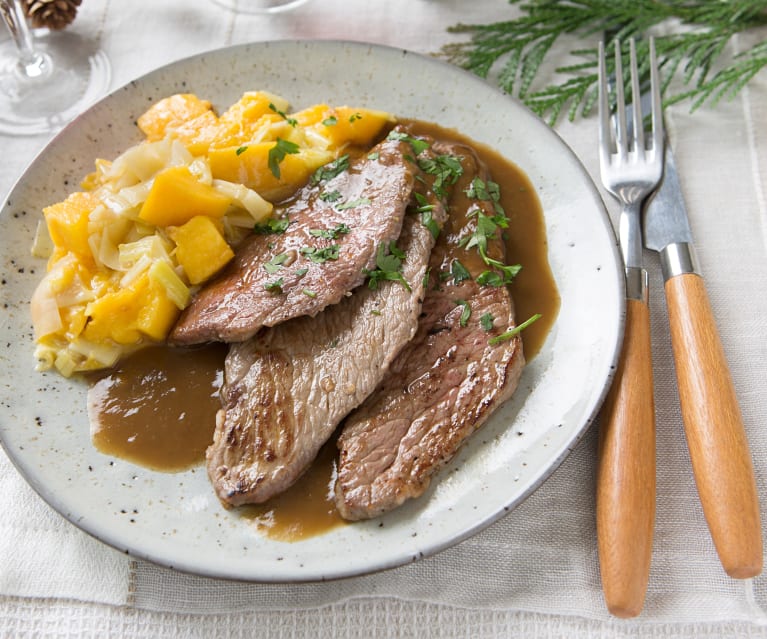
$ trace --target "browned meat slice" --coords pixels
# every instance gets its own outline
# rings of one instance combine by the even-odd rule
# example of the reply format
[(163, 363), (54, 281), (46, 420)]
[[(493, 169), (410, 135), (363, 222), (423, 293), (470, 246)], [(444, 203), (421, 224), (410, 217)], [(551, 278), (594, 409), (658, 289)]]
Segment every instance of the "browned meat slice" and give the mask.
[[(431, 280), (424, 303), (419, 328), (415, 338), (400, 352), (379, 388), (345, 420), (338, 444), (340, 452), (336, 489), (336, 505), (343, 518), (354, 520), (376, 517), (425, 492), (434, 473), (451, 459), (462, 444), (516, 388), (524, 362), (520, 337), (498, 337), (515, 326), (513, 304), (506, 286), (479, 285), (474, 279), (489, 268), (472, 248), (462, 248), (460, 239), (481, 234), (476, 225), (482, 211), (489, 219), (495, 215), (490, 201), (476, 201), (462, 195), (477, 174), (485, 185), (487, 176), (470, 150), (453, 146), (449, 152), (462, 156), (463, 174), (451, 203), (451, 219), (436, 245), (430, 264)], [(499, 228), (487, 240), (488, 255), (497, 260), (505, 257)], [(456, 260), (472, 274), (470, 278), (454, 265)]]
[(365, 286), (313, 318), (302, 317), (261, 332), (251, 340), (231, 345), (225, 368), (225, 382), (221, 391), (222, 407), (218, 414), (213, 443), (207, 451), (208, 472), (219, 499), (228, 506), (262, 502), (290, 486), (306, 469), (345, 415), (362, 402), (381, 380), (394, 357), (416, 332), (424, 291), (426, 270), (434, 240), (432, 232), (413, 215), (407, 215), (398, 244), (404, 255), (401, 259), (401, 274), (405, 281), (381, 280), (375, 289)]
[(212, 341), (234, 342), (246, 340), (264, 326), (273, 326), (288, 319), (304, 315), (313, 316), (327, 306), (336, 303), (348, 292), (363, 282), (365, 269), (373, 269), (378, 246), (399, 236), (406, 207), (411, 196), (414, 179), (412, 164), (406, 159), (413, 151), (405, 141), (384, 140), (368, 154), (350, 162), (349, 168), (326, 180), (314, 180), (300, 191), (294, 199), (276, 214), (278, 219), (288, 219), (289, 225), (282, 233), (252, 234), (240, 245), (232, 262), (221, 275), (202, 289), (183, 313), (170, 335), (169, 342), (178, 346)]

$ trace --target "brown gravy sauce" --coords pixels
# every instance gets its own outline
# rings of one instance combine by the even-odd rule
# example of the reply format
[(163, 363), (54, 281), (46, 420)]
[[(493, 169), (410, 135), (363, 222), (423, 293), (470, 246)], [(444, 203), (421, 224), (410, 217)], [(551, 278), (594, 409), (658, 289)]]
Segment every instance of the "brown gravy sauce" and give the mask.
[[(100, 451), (158, 471), (173, 472), (184, 470), (203, 462), (206, 448), (211, 443), (219, 402), (218, 393), (223, 379), (224, 345), (189, 350), (154, 347), (145, 349), (126, 359), (113, 369), (93, 376), (88, 396), (88, 407), (94, 445)], [(520, 169), (492, 150), (458, 133), (422, 121), (407, 121), (412, 132), (465, 143), (474, 147), (489, 168), (493, 180), (501, 186), (501, 203), (509, 220), (507, 243), (507, 264), (521, 263), (523, 267), (511, 286), (518, 321), (522, 322), (536, 312), (543, 316), (522, 333), (526, 358), (530, 360), (540, 349), (558, 313), (560, 300), (547, 257), (548, 249), (542, 210), (533, 186)], [(331, 492), (335, 481), (336, 446), (334, 437), (323, 448), (314, 464), (295, 485), (266, 504), (239, 508), (240, 514), (268, 537), (283, 541), (296, 541), (320, 534), (346, 523), (335, 510)]]

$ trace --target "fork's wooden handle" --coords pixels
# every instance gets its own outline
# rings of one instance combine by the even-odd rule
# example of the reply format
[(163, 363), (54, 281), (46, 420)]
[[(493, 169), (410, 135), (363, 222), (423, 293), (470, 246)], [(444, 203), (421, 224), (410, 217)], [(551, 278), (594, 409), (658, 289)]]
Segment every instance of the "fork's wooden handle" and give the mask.
[(643, 608), (650, 569), (655, 511), (655, 429), (649, 310), (647, 304), (637, 300), (627, 300), (627, 312), (623, 347), (616, 375), (602, 411), (596, 493), (597, 531), (601, 578), (606, 605), (612, 614), (621, 617), (637, 616)]
[(738, 578), (750, 578), (760, 573), (762, 568), (762, 541), (758, 499), (751, 457), (739, 406), (702, 277), (691, 272), (670, 278), (665, 287), (682, 414), (695, 479), (706, 519), (721, 562), (728, 575)]

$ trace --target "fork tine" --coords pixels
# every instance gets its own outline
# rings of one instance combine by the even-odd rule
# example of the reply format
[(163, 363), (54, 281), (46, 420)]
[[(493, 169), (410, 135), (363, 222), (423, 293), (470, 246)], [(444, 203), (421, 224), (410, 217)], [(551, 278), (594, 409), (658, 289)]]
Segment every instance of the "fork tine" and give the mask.
[(623, 77), (621, 47), (620, 41), (615, 39), (615, 74), (616, 96), (616, 149), (620, 160), (624, 162), (628, 154), (627, 137), (627, 126), (625, 108), (625, 97), (623, 83)]
[(639, 76), (637, 60), (635, 39), (630, 39), (630, 72), (631, 78), (633, 133), (633, 148), (640, 160), (644, 157), (645, 152), (644, 123), (641, 106)]
[(662, 113), (661, 90), (654, 38), (649, 39), (652, 106), (651, 110), (652, 116), (652, 136), (653, 149), (656, 153), (663, 148), (664, 129)]
[(609, 110), (607, 78), (604, 45), (602, 41), (598, 42), (598, 108), (599, 130), (599, 149), (601, 166), (608, 166), (611, 150), (610, 115)]

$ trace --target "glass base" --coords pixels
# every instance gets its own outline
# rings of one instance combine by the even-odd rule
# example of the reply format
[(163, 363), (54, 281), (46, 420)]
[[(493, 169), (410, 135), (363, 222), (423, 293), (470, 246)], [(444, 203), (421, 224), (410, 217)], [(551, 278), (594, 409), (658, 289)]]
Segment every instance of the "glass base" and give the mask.
[(37, 77), (26, 77), (19, 67), (18, 52), (12, 41), (0, 42), (0, 133), (12, 135), (35, 135), (55, 132), (105, 94), (109, 88), (111, 76), (111, 68), (108, 60), (103, 52), (95, 49), (92, 43), (71, 32), (35, 32), (35, 51), (46, 59), (42, 71)]
[(253, 14), (276, 13), (289, 10), (298, 7), (309, 0), (210, 0), (214, 3), (232, 11), (240, 13)]

